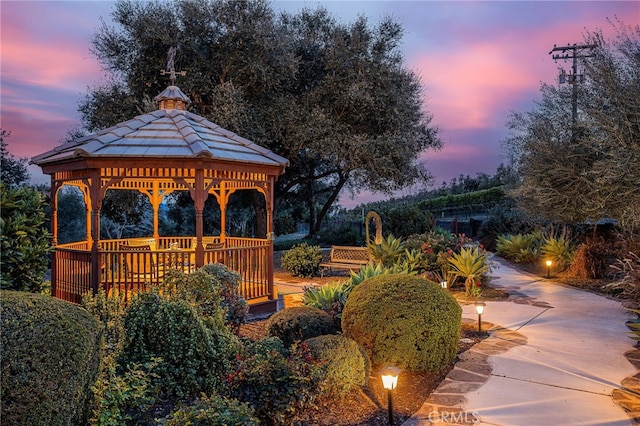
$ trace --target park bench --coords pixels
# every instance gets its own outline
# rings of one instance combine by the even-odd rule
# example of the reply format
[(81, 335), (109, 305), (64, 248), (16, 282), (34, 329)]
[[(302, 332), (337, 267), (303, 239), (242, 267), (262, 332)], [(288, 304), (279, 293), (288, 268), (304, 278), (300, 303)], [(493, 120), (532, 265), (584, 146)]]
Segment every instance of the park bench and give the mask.
[(320, 263), (321, 275), (323, 278), (325, 269), (333, 270), (334, 269), (358, 270), (363, 266), (367, 265), (370, 261), (370, 256), (367, 247), (343, 246), (332, 246), (330, 253), (329, 262)]

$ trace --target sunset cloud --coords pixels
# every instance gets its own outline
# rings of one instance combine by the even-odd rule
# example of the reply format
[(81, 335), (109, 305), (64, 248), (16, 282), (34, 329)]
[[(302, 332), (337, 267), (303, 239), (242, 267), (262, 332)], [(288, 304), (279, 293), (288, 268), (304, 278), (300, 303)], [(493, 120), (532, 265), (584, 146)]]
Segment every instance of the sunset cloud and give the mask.
[[(612, 31), (606, 19), (617, 16), (628, 24), (638, 24), (640, 17), (638, 3), (631, 1), (563, 1), (553, 2), (519, 1), (504, 2), (474, 1), (314, 1), (274, 1), (274, 8), (294, 12), (304, 7), (325, 6), (339, 22), (350, 23), (359, 15), (366, 15), (373, 26), (386, 16), (391, 16), (404, 27), (402, 47), (407, 66), (420, 76), (424, 87), (425, 110), (434, 116), (433, 123), (439, 127), (444, 146), (440, 152), (428, 151), (421, 156), (436, 178), (437, 185), (461, 174), (492, 173), (502, 161), (500, 143), (507, 134), (505, 124), (511, 111), (527, 111), (538, 97), (540, 82), (554, 83), (559, 67), (569, 68), (569, 64), (555, 64), (548, 53), (554, 44), (582, 43), (585, 31), (600, 28), (607, 34)], [(9, 151), (19, 157), (30, 157), (55, 147), (70, 129), (78, 126), (80, 121), (77, 106), (89, 87), (99, 84), (105, 77), (96, 58), (90, 52), (91, 39), (104, 18), (107, 23), (114, 3), (110, 1), (3, 1), (1, 19), (1, 127), (13, 133), (9, 139)], [(382, 198), (379, 194), (366, 194), (352, 201), (343, 196), (343, 205), (354, 205), (369, 198)]]

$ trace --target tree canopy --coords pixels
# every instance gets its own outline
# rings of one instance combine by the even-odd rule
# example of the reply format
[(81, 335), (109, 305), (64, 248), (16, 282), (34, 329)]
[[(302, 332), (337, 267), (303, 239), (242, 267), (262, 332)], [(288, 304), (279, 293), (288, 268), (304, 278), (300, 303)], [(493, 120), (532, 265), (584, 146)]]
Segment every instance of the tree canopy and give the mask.
[(30, 177), (26, 164), (28, 160), (25, 158), (16, 159), (8, 150), (8, 144), (6, 140), (12, 133), (0, 128), (0, 182), (1, 182), (9, 187), (19, 186), (27, 183)]
[(417, 160), (422, 151), (440, 146), (437, 131), (423, 105), (421, 82), (416, 74), (406, 68), (399, 48), (403, 28), (391, 18), (386, 18), (373, 28), (363, 16), (348, 24), (339, 23), (324, 9), (304, 9), (294, 14), (274, 12), (266, 1), (214, 1), (138, 2), (123, 0), (116, 3), (113, 12), (114, 27), (104, 25), (95, 33), (93, 51), (113, 80), (91, 90), (80, 106), (84, 124), (91, 132), (155, 109), (150, 100), (167, 85), (168, 79), (160, 74), (170, 47), (177, 46), (175, 69), (187, 73), (176, 83), (193, 100), (192, 111), (289, 159), (291, 165), (277, 183), (276, 200), (306, 204), (313, 235), (342, 190), (356, 192), (366, 189), (388, 193), (421, 180), (429, 180), (430, 174)]
[(585, 35), (586, 44), (596, 44), (592, 57), (580, 59), (586, 81), (578, 85), (578, 114), (576, 124), (572, 125), (571, 88), (541, 85), (542, 98), (531, 111), (524, 113), (513, 112), (509, 121), (511, 132), (505, 143), (522, 178), (522, 184), (515, 193), (525, 209), (544, 216), (548, 219), (572, 222), (595, 221), (605, 218), (615, 219), (624, 227), (638, 229), (640, 225), (640, 113), (640, 25), (626, 26), (619, 21), (611, 22), (616, 34), (614, 40), (607, 40), (600, 29)]

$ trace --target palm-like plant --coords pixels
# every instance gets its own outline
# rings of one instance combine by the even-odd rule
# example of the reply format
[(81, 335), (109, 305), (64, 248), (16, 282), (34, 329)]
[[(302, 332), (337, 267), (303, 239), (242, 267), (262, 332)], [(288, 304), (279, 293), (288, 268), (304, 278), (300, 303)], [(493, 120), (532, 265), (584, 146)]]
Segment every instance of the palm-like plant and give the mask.
[(454, 253), (449, 260), (452, 267), (451, 273), (455, 276), (465, 279), (465, 290), (468, 296), (475, 291), (477, 283), (490, 269), (490, 264), (485, 254), (476, 246), (471, 248), (462, 248), (459, 253)]
[(544, 257), (553, 261), (557, 265), (562, 268), (570, 263), (573, 256), (573, 252), (571, 248), (571, 241), (563, 236), (559, 236), (558, 238), (550, 237), (546, 239), (541, 248), (541, 252)]
[(377, 244), (373, 242), (368, 243), (367, 247), (369, 251), (371, 259), (375, 262), (383, 265), (389, 267), (399, 262), (405, 252), (405, 244), (402, 238), (395, 238), (393, 235), (389, 234), (386, 239), (382, 240), (381, 244)]

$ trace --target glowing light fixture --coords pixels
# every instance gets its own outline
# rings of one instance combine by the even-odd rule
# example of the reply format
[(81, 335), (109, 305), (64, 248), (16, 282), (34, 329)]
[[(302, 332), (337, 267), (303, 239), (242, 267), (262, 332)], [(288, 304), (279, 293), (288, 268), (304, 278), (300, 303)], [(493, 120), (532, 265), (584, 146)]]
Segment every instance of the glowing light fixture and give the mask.
[(483, 301), (478, 301), (474, 304), (476, 312), (478, 315), (478, 332), (482, 332), (482, 328), (481, 317), (484, 312), (486, 305)]
[(550, 278), (550, 272), (552, 264), (553, 263), (552, 260), (546, 260), (545, 263), (547, 267), (547, 278)]
[(380, 370), (380, 374), (382, 379), (383, 388), (388, 391), (388, 405), (389, 421), (389, 425), (393, 425), (393, 398), (392, 391), (396, 388), (399, 374), (402, 370), (400, 368), (393, 366), (386, 366)]

